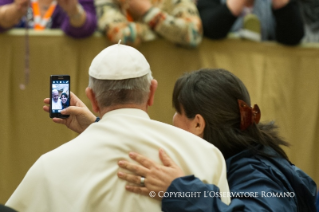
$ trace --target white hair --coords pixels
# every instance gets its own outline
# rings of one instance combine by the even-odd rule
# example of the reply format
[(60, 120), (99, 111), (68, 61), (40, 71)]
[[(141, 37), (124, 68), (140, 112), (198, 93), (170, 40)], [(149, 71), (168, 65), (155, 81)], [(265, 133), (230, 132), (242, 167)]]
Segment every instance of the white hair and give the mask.
[(153, 79), (152, 75), (153, 74), (149, 73), (141, 77), (121, 80), (102, 80), (89, 76), (89, 86), (93, 91), (97, 100), (99, 107), (106, 107), (114, 105), (123, 104), (140, 104), (145, 103), (148, 99), (148, 95), (150, 91), (151, 80)]

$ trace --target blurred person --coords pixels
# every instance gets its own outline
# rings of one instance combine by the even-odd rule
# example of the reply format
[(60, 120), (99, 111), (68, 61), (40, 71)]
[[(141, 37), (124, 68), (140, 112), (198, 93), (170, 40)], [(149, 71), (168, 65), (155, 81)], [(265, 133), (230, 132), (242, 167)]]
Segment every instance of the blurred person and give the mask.
[[(213, 39), (218, 39), (225, 38), (230, 32), (235, 33), (247, 32), (245, 25), (249, 28), (248, 32), (260, 33), (262, 41), (270, 40), (274, 40), (280, 43), (288, 45), (294, 45), (299, 44), (304, 35), (304, 27), (302, 18), (300, 13), (300, 9), (296, 0), (199, 0), (197, 5), (203, 24), (204, 36)], [(251, 33), (242, 33), (244, 37), (250, 37)]]
[(0, 212), (18, 212), (14, 210), (1, 204), (0, 205)]
[[(117, 178), (118, 167), (117, 161), (130, 158), (126, 155), (130, 150), (142, 152), (155, 160), (160, 161), (156, 155), (159, 148), (163, 148), (170, 154), (185, 173), (196, 173), (204, 182), (217, 184), (223, 192), (229, 192), (226, 176), (226, 168), (224, 158), (218, 149), (204, 140), (188, 132), (163, 123), (151, 120), (147, 113), (148, 107), (153, 104), (155, 91), (157, 87), (157, 81), (152, 78), (150, 67), (144, 56), (134, 48), (119, 44), (115, 44), (105, 49), (94, 58), (89, 69), (89, 85), (86, 90), (86, 94), (92, 105), (93, 110), (102, 117), (98, 122), (90, 125), (77, 137), (71, 141), (41, 156), (30, 169), (21, 183), (9, 199), (6, 205), (20, 211), (42, 212), (47, 211), (74, 211), (79, 212), (84, 211), (161, 211), (160, 202), (143, 196), (138, 196), (122, 189), (126, 183)], [(72, 115), (65, 120), (68, 126), (80, 131), (84, 129), (75, 124), (81, 120), (81, 113), (88, 112), (90, 121), (94, 122), (95, 118), (84, 105), (73, 94), (71, 101), (72, 106), (65, 109), (70, 111), (79, 109), (75, 106), (81, 106), (76, 115)], [(222, 201), (226, 204), (230, 203), (230, 197), (223, 197)], [(144, 178), (140, 178), (140, 185), (144, 186)], [(206, 161), (210, 161), (208, 170)]]
[(202, 24), (195, 3), (191, 0), (95, 0), (96, 7), (97, 9), (99, 30), (104, 33), (109, 40), (114, 43), (121, 39), (125, 44), (136, 46), (143, 42), (153, 40), (157, 37), (162, 37), (176, 44), (189, 47), (195, 47), (199, 45), (202, 39)]
[(60, 98), (59, 97), (59, 93), (58, 91), (54, 89), (53, 91), (52, 89), (52, 104), (51, 102), (52, 106), (52, 109), (62, 109), (62, 103)]
[[(132, 174), (119, 173), (119, 177), (135, 184), (126, 186), (127, 190), (148, 196), (150, 191), (164, 191), (168, 193), (199, 192), (203, 195), (199, 198), (183, 198), (164, 196), (162, 200), (162, 211), (203, 211), (207, 212), (218, 211), (245, 211), (302, 212), (315, 212), (316, 184), (309, 176), (291, 163), (281, 146), (289, 146), (287, 142), (280, 138), (276, 130), (277, 126), (273, 122), (267, 123), (259, 123), (261, 113), (258, 105), (250, 106), (250, 99), (248, 91), (242, 81), (231, 73), (225, 70), (207, 70), (203, 69), (182, 76), (176, 82), (173, 93), (173, 104), (176, 111), (174, 118), (174, 125), (195, 134), (216, 146), (222, 153), (226, 159), (227, 171), (227, 177), (232, 195), (232, 202), (228, 206), (221, 202), (219, 198), (209, 196), (208, 191), (213, 195), (219, 192), (218, 186), (201, 181), (193, 175), (187, 176), (180, 170), (177, 164), (162, 151), (160, 151), (160, 157), (164, 166), (136, 153), (130, 153), (130, 157), (142, 165), (120, 160), (119, 166), (128, 169)], [(135, 185), (140, 176), (145, 177), (145, 187)], [(198, 126), (204, 126), (199, 130), (193, 130)], [(206, 199), (204, 195), (206, 191)]]
[(60, 98), (61, 98), (62, 109), (64, 109), (69, 106), (69, 102), (68, 95), (66, 93), (62, 93)]
[(50, 0), (0, 0), (0, 32), (3, 32), (14, 27), (24, 27), (28, 23), (29, 28), (32, 28), (36, 30), (50, 29), (50, 28), (54, 29), (59, 28), (63, 30), (65, 34), (75, 38), (81, 38), (89, 36), (95, 31), (97, 24), (96, 14), (93, 0), (56, 0), (58, 1)]
[(319, 42), (319, 1), (317, 0), (299, 0), (299, 3), (301, 8), (301, 12), (305, 25), (305, 35), (303, 39), (303, 42)]

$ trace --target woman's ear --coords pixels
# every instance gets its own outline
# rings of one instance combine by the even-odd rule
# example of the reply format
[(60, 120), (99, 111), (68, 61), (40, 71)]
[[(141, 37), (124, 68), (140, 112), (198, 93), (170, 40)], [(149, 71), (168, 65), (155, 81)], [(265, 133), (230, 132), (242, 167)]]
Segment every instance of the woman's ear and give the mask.
[(202, 138), (204, 137), (204, 131), (206, 123), (205, 122), (204, 118), (200, 114), (196, 114), (193, 120), (192, 119), (192, 123), (193, 129), (192, 128), (193, 134), (194, 134)]

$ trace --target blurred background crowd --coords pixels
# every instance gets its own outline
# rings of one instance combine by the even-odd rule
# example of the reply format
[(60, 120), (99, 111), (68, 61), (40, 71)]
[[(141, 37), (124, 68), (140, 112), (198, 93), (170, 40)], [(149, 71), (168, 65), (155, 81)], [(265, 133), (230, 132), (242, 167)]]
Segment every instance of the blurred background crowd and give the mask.
[(111, 43), (116, 43), (120, 40), (126, 44), (136, 46), (143, 42), (153, 40), (159, 36), (177, 44), (188, 47), (197, 47), (201, 42), (203, 36), (212, 39), (223, 39), (230, 33), (241, 38), (257, 41), (273, 40), (286, 45), (296, 45), (302, 42), (319, 42), (319, 0), (199, 0), (195, 1), (191, 0), (56, 0), (0, 0), (0, 33), (15, 27), (25, 27), (40, 30), (50, 28), (60, 28), (69, 36), (76, 38), (88, 37), (97, 30), (103, 34)]

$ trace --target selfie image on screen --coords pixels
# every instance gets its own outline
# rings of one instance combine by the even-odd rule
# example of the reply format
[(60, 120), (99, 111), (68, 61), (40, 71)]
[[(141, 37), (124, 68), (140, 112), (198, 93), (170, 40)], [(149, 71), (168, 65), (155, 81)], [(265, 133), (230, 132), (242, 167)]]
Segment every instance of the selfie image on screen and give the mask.
[(63, 109), (69, 106), (70, 102), (69, 104), (69, 81), (67, 80), (54, 80), (56, 81), (52, 81), (52, 103), (51, 101), (52, 107), (52, 112), (55, 113), (60, 113), (62, 109)]

